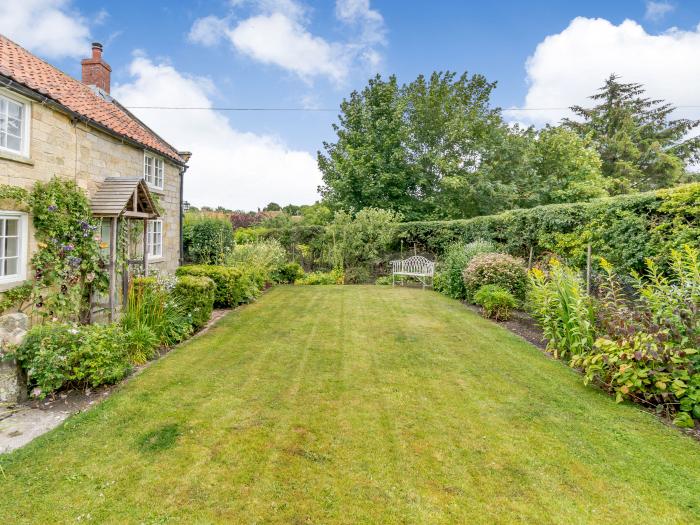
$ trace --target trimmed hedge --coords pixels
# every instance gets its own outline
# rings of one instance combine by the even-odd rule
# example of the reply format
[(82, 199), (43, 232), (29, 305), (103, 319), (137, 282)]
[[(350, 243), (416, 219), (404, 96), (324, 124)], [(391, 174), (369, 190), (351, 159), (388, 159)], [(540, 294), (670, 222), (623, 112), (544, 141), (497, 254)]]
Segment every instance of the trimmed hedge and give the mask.
[(215, 297), (216, 286), (213, 280), (209, 277), (189, 275), (181, 275), (177, 280), (173, 293), (178, 302), (191, 317), (191, 322), (194, 329), (197, 330), (204, 326), (210, 318), (213, 308)]
[(697, 245), (700, 241), (700, 183), (693, 183), (666, 190), (594, 200), (590, 202), (541, 206), (528, 209), (514, 210), (495, 215), (477, 217), (465, 220), (408, 222), (396, 225), (396, 247), (402, 241), (409, 246), (415, 244), (435, 254), (442, 254), (449, 245), (456, 241), (470, 242), (479, 239), (489, 240), (498, 243), (509, 253), (527, 258), (532, 247), (534, 257), (555, 253), (565, 258), (574, 266), (582, 267), (585, 263), (587, 243), (591, 242), (594, 255), (604, 257), (616, 267), (623, 270), (643, 270), (645, 257), (658, 258), (663, 264), (665, 255), (685, 244)]
[(219, 308), (231, 308), (250, 301), (259, 295), (264, 279), (259, 275), (243, 269), (225, 266), (207, 265), (191, 265), (179, 267), (176, 272), (177, 277), (188, 276), (209, 277), (216, 284), (214, 307)]

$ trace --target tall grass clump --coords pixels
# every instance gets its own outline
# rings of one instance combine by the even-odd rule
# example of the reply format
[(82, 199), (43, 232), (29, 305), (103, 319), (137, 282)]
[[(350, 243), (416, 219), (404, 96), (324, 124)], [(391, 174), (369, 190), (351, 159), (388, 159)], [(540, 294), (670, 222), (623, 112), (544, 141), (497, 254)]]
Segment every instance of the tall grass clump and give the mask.
[(192, 328), (187, 313), (174, 298), (171, 293), (174, 282), (159, 279), (155, 277), (143, 277), (133, 279), (129, 287), (125, 311), (122, 316), (121, 323), (125, 331), (144, 334), (148, 328), (156, 337), (159, 344), (167, 347), (178, 343), (190, 335)]
[(594, 310), (592, 300), (586, 290), (584, 282), (575, 271), (553, 258), (547, 272), (535, 267), (530, 273), (530, 287), (527, 300), (532, 314), (541, 326), (548, 341), (548, 347), (556, 357), (563, 357), (586, 353), (592, 348), (595, 338)]

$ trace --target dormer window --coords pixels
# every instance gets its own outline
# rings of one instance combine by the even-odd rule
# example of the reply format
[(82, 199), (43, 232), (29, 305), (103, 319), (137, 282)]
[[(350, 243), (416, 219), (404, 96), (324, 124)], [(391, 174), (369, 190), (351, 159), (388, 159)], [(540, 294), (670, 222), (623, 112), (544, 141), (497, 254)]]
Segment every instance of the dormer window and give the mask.
[(147, 184), (152, 187), (158, 189), (163, 189), (164, 185), (164, 163), (163, 159), (148, 153), (144, 153), (144, 175), (143, 177)]
[(29, 105), (13, 98), (0, 94), (0, 150), (14, 154), (28, 157), (29, 150), (28, 131)]

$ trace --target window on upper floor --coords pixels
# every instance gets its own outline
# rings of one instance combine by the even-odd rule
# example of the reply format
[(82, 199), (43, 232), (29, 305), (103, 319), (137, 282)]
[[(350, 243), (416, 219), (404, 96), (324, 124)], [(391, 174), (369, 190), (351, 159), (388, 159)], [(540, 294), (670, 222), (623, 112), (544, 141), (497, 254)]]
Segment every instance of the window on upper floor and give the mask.
[(163, 221), (159, 219), (148, 221), (147, 240), (147, 252), (149, 258), (160, 258), (163, 254)]
[(8, 96), (4, 94), (0, 94), (0, 151), (3, 151), (23, 156), (28, 156), (29, 152), (29, 144), (28, 137), (30, 108), (29, 104)]
[(18, 212), (8, 211), (0, 211), (0, 284), (22, 281), (26, 278), (26, 251), (28, 239), (27, 218), (27, 214)]
[(144, 180), (152, 187), (159, 189), (163, 189), (164, 185), (164, 163), (163, 159), (148, 153), (144, 153)]

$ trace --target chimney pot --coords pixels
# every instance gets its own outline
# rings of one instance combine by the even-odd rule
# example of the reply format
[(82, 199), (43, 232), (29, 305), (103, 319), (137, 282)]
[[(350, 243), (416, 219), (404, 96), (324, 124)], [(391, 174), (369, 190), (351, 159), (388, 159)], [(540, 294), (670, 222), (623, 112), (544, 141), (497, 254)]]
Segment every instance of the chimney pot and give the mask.
[(95, 41), (92, 45), (92, 57), (81, 60), (82, 70), (82, 82), (87, 85), (94, 86), (109, 94), (110, 90), (110, 81), (111, 67), (103, 60), (102, 55), (103, 48), (102, 44)]
[(93, 60), (98, 60), (100, 59), (102, 54), (103, 48), (102, 44), (98, 42), (93, 42), (92, 45), (92, 56)]

